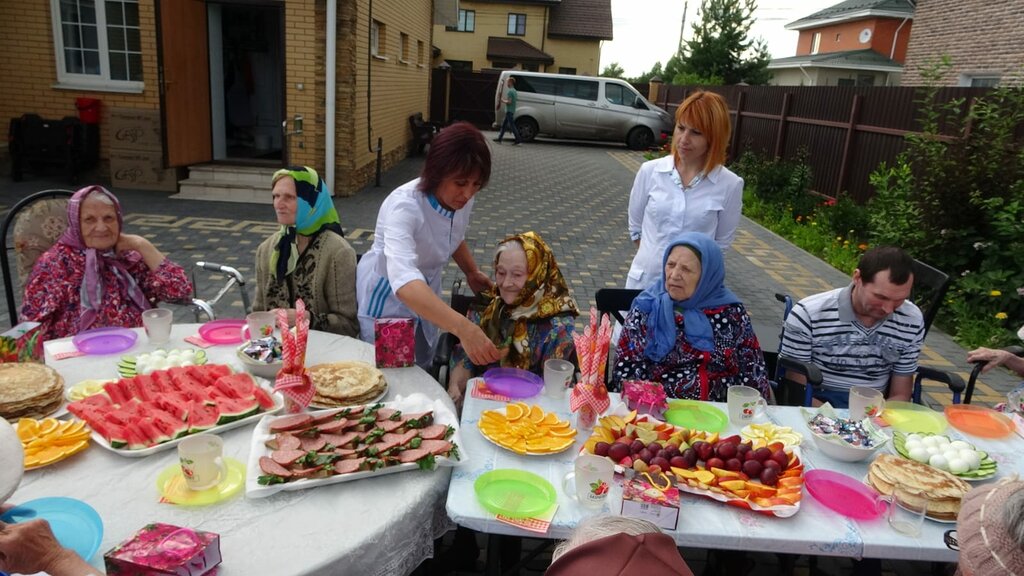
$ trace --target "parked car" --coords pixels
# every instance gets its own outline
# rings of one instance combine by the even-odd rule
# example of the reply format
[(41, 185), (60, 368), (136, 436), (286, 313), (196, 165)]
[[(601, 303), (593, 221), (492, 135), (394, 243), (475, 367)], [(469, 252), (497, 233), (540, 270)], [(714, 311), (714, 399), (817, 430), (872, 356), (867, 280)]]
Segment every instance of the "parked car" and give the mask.
[(662, 144), (673, 134), (674, 122), (670, 114), (647, 100), (628, 83), (620, 79), (507, 70), (502, 72), (499, 81), (504, 85), (509, 77), (515, 78), (515, 87), (518, 93), (515, 121), (522, 140), (530, 141), (540, 134), (561, 138), (621, 141), (632, 149), (639, 150)]

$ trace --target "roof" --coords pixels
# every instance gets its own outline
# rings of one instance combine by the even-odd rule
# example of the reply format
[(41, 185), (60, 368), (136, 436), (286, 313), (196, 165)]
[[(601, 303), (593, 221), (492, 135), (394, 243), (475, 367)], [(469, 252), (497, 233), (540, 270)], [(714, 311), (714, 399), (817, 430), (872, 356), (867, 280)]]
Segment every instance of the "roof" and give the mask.
[(548, 37), (562, 37), (603, 40), (613, 40), (613, 33), (611, 0), (563, 0), (560, 4), (550, 7)]
[(803, 55), (777, 59), (773, 59), (768, 65), (767, 69), (778, 69), (808, 67), (850, 69), (865, 70), (887, 72), (897, 72), (902, 70), (902, 65), (887, 57), (870, 49), (850, 51), (823, 53), (811, 55)]
[(488, 40), (487, 49), (487, 58), (492, 61), (498, 60), (511, 61), (525, 61), (549, 64), (554, 63), (554, 57), (538, 49), (526, 42), (518, 38), (498, 37), (490, 36)]
[(913, 18), (916, 1), (910, 0), (846, 0), (830, 7), (785, 25), (786, 30), (801, 30), (840, 22), (849, 21), (872, 17)]

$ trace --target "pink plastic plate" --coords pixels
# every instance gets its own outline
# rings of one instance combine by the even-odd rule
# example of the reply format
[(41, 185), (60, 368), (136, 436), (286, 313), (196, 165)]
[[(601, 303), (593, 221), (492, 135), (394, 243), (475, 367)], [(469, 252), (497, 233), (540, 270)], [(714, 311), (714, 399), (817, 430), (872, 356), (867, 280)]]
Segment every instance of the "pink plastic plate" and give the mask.
[(872, 488), (848, 476), (832, 471), (820, 469), (815, 469), (805, 472), (804, 484), (808, 492), (817, 500), (832, 510), (850, 518), (864, 520), (874, 519), (882, 515), (885, 510), (885, 503)]
[(80, 333), (73, 338), (72, 342), (80, 352), (90, 355), (101, 355), (118, 353), (131, 348), (139, 337), (135, 331), (125, 328), (110, 327), (88, 330)]
[(540, 393), (544, 386), (544, 382), (541, 377), (528, 371), (516, 368), (494, 368), (484, 373), (483, 377), (486, 387), (494, 393), (511, 398), (526, 398), (534, 396)]
[(246, 321), (242, 319), (222, 319), (208, 322), (199, 327), (198, 331), (200, 336), (208, 342), (220, 345), (242, 343), (242, 328), (246, 325)]

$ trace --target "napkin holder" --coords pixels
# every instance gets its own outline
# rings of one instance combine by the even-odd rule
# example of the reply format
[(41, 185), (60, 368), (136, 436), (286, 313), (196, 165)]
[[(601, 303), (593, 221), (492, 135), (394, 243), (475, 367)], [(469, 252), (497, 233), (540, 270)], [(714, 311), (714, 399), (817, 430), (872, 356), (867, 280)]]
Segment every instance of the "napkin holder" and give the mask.
[(416, 320), (411, 318), (381, 318), (375, 320), (374, 329), (375, 359), (377, 368), (399, 368), (410, 367), (415, 364), (415, 340)]
[(22, 322), (0, 335), (0, 363), (10, 363), (29, 362), (44, 363), (43, 341), (40, 322)]
[(210, 573), (222, 562), (218, 535), (210, 532), (197, 531), (168, 524), (154, 523), (142, 528), (131, 537), (116, 546), (104, 555), (107, 574), (111, 576), (148, 576), (153, 575), (200, 576)]

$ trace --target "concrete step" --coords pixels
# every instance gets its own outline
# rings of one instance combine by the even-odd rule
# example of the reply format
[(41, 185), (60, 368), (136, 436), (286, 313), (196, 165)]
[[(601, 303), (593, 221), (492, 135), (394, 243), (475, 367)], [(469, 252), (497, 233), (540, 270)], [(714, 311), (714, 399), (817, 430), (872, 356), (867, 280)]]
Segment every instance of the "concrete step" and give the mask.
[(179, 193), (173, 196), (174, 199), (193, 200), (203, 200), (250, 203), (272, 204), (270, 181), (276, 168), (209, 164), (189, 166), (189, 178), (179, 182)]

